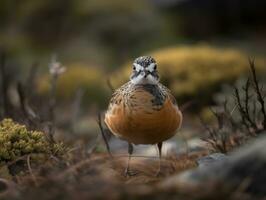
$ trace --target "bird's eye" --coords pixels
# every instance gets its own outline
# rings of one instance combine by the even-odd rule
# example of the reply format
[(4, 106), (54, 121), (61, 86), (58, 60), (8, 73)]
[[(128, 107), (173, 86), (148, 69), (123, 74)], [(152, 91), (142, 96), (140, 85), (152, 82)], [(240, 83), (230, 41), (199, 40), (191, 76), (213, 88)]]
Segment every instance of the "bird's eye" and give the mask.
[(137, 67), (133, 66), (133, 70), (136, 70), (136, 68)]
[(158, 69), (157, 68), (157, 65), (154, 65), (154, 70)]

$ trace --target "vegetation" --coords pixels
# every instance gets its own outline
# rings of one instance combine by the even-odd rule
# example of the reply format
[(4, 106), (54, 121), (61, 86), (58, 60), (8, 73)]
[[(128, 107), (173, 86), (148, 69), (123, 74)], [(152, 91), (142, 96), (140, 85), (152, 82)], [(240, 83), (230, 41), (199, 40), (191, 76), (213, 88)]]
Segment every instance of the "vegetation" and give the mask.
[[(79, 121), (85, 121), (86, 125), (93, 116), (86, 116), (81, 120), (78, 115), (80, 107), (81, 97), (74, 101), (75, 112), (70, 112), (74, 117), (67, 119), (60, 115), (67, 110), (73, 93), (82, 88), (91, 95), (90, 106), (101, 99), (96, 96), (103, 90), (106, 95), (108, 90), (101, 82), (109, 79), (98, 69), (75, 66), (71, 66), (65, 69), (59, 62), (55, 61), (50, 65), (50, 76), (43, 76), (38, 83), (39, 92), (45, 97), (44, 101), (38, 103), (39, 96), (33, 91), (27, 93), (21, 83), (13, 92), (18, 94), (19, 98), (18, 105), (14, 103), (8, 94), (12, 91), (15, 81), (14, 77), (5, 77), (6, 73), (2, 74), (2, 82), (5, 90), (3, 98), (7, 106), (1, 114), (4, 119), (0, 124), (0, 157), (1, 161), (0, 172), (0, 185), (5, 193), (0, 194), (10, 199), (16, 199), (18, 192), (23, 198), (32, 199), (49, 197), (72, 198), (78, 197), (91, 198), (105, 198), (108, 193), (108, 197), (124, 199), (122, 198), (164, 197), (169, 195), (173, 197), (182, 197), (182, 189), (176, 188), (170, 192), (159, 187), (161, 181), (172, 175), (197, 167), (197, 159), (209, 154), (213, 151), (227, 153), (232, 149), (244, 143), (250, 138), (262, 133), (265, 129), (265, 113), (264, 102), (265, 94), (259, 83), (254, 63), (250, 61), (251, 69), (251, 75), (243, 89), (235, 89), (235, 95), (236, 99), (233, 103), (233, 108), (228, 108), (226, 104), (222, 104), (225, 112), (214, 112), (218, 122), (218, 126), (206, 125), (207, 133), (204, 139), (209, 145), (211, 150), (201, 149), (177, 154), (173, 153), (163, 156), (162, 177), (154, 177), (159, 164), (157, 159), (150, 157), (132, 156), (131, 166), (138, 171), (136, 176), (129, 178), (123, 177), (123, 171), (126, 164), (127, 155), (114, 153), (112, 158), (103, 151), (103, 146), (100, 141), (100, 135), (92, 137), (88, 141), (78, 135), (74, 135), (77, 130), (74, 125)], [(163, 78), (169, 77), (169, 87), (175, 78), (171, 79), (171, 75), (179, 76), (179, 72), (186, 72), (186, 70), (175, 71), (170, 67), (162, 67)], [(38, 159), (38, 162), (32, 162), (30, 157), (35, 154), (44, 154), (46, 159)], [(224, 79), (217, 75), (213, 82), (206, 78), (211, 83), (225, 82), (231, 79)], [(21, 125), (6, 117), (12, 114), (26, 125)], [(237, 64), (236, 71), (244, 73), (246, 69)], [(58, 135), (65, 139), (63, 144), (56, 143)], [(0, 67), (3, 72), (7, 69), (3, 63)], [(74, 134), (68, 141), (66, 133)], [(105, 127), (101, 127), (104, 135), (108, 132)], [(169, 74), (163, 71), (167, 69), (174, 71)], [(205, 74), (212, 65), (206, 65)], [(224, 59), (229, 63), (235, 63), (230, 59)], [(12, 187), (15, 181), (19, 189)], [(102, 125), (100, 115), (97, 122)], [(205, 88), (197, 87), (204, 93)], [(203, 71), (195, 68), (203, 76)], [(215, 64), (222, 70), (222, 65)], [(235, 106), (238, 112), (233, 113)], [(188, 195), (185, 199), (194, 198)], [(106, 143), (111, 138), (106, 137)], [(64, 146), (69, 147), (66, 152)], [(45, 119), (44, 115), (51, 116)], [(237, 75), (233, 73), (232, 79)], [(161, 59), (157, 62), (164, 63)], [(65, 106), (62, 102), (68, 102)], [(185, 123), (191, 123), (188, 119)], [(58, 153), (64, 155), (58, 157)], [(208, 193), (208, 197), (214, 194)], [(229, 71), (224, 70), (229, 75)], [(225, 194), (230, 196), (230, 192)], [(232, 114), (236, 115), (235, 119)], [(188, 78), (196, 78), (193, 76)]]
[[(103, 72), (99, 69), (95, 67), (88, 67), (81, 65), (72, 65), (67, 68), (65, 73), (61, 75), (58, 81), (57, 89), (56, 94), (60, 101), (70, 102), (73, 101), (73, 98), (79, 89), (84, 90), (84, 102), (88, 105), (96, 105), (101, 106), (105, 105), (108, 93), (108, 88), (106, 84), (106, 77)], [(45, 75), (40, 78), (38, 84), (38, 91), (41, 95), (45, 96), (45, 95), (49, 94), (50, 86), (49, 76)]]
[(13, 161), (17, 159), (22, 156), (36, 153), (36, 154), (40, 153), (54, 155), (58, 155), (62, 153), (63, 148), (62, 144), (50, 143), (47, 139), (44, 133), (39, 131), (31, 131), (27, 130), (26, 126), (16, 123), (11, 119), (5, 119), (0, 122), (0, 162), (4, 162)]
[[(234, 167), (229, 162), (225, 164), (234, 171), (225, 179), (217, 183), (211, 179), (205, 179), (197, 188), (192, 181), (189, 187), (181, 180), (180, 184), (171, 183), (171, 179), (192, 173), (191, 179), (200, 177), (193, 170), (202, 170), (212, 177), (220, 176), (214, 170), (214, 176), (206, 166), (220, 160), (235, 156), (226, 156), (255, 137), (266, 134), (266, 93), (265, 89), (266, 59), (265, 31), (266, 1), (225, 1), (167, 0), (29, 0), (20, 1), (0, 0), (0, 195), (0, 199), (16, 200), (25, 199), (184, 199), (250, 199), (257, 197), (257, 186), (264, 194), (265, 176), (265, 160), (258, 151), (249, 161)], [(159, 159), (152, 146), (144, 147), (138, 144), (130, 162), (134, 176), (127, 177), (123, 176), (128, 157), (126, 143), (115, 138), (104, 124), (103, 117), (113, 90), (128, 81), (134, 58), (147, 54), (153, 56), (158, 63), (158, 68), (162, 83), (169, 87), (176, 98), (184, 117), (182, 127), (171, 140), (164, 142), (160, 176), (154, 176), (159, 166)], [(243, 175), (235, 188), (231, 186), (232, 181), (238, 183), (237, 173)], [(254, 56), (257, 61), (248, 63), (249, 56)], [(56, 54), (49, 65), (50, 56)]]
[[(212, 102), (212, 95), (221, 89), (222, 84), (233, 83), (239, 76), (245, 76), (248, 72), (248, 64), (247, 66), (248, 57), (246, 54), (236, 49), (225, 49), (204, 45), (197, 45), (195, 46), (185, 46), (168, 48), (153, 52), (148, 53), (155, 57), (158, 64), (158, 69), (161, 76), (161, 81), (169, 87), (179, 102), (184, 102), (192, 100), (201, 105), (207, 105)], [(120, 71), (115, 74), (112, 83), (117, 87), (128, 80), (131, 69), (131, 60), (130, 64), (126, 65), (122, 73)], [(260, 58), (256, 58), (256, 62), (257, 70), (260, 72), (266, 73), (264, 66), (264, 59)]]
[(265, 97), (263, 85), (259, 83), (254, 60), (250, 60), (250, 72), (249, 77), (243, 85), (232, 87), (231, 94), (233, 94), (233, 98), (230, 97), (229, 94), (223, 98), (223, 102), (217, 105), (215, 110), (212, 110), (217, 122), (216, 126), (209, 126), (202, 121), (204, 126), (208, 133), (206, 138), (202, 138), (209, 144), (211, 150), (215, 152), (219, 152), (226, 153), (235, 148), (245, 143), (249, 139), (261, 134), (265, 133), (266, 129), (266, 120)]

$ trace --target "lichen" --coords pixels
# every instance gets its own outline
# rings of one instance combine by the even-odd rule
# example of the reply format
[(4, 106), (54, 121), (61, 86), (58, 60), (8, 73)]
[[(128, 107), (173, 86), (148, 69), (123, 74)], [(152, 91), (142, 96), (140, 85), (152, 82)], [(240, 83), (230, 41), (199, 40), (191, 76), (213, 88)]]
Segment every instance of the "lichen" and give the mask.
[(11, 119), (5, 119), (0, 122), (0, 162), (6, 162), (10, 161), (15, 160), (20, 157), (29, 154), (36, 154), (40, 153), (47, 154), (61, 154), (64, 149), (63, 144), (59, 143), (52, 143), (48, 141), (44, 133), (40, 131), (32, 131), (27, 129), (25, 125), (18, 124)]

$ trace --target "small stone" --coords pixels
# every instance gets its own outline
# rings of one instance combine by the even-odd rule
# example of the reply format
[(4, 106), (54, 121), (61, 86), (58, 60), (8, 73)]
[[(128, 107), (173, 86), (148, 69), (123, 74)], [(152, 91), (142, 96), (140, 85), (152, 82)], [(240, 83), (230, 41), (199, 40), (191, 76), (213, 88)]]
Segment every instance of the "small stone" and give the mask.
[(266, 192), (265, 188), (266, 182), (266, 153), (265, 149), (266, 143), (266, 136), (262, 134), (261, 136), (253, 140), (251, 140), (245, 145), (237, 149), (228, 156), (221, 154), (213, 154), (202, 158), (198, 160), (199, 167), (195, 169), (186, 171), (182, 173), (172, 177), (168, 178), (159, 185), (163, 188), (182, 188), (186, 189), (190, 187), (197, 188), (201, 188), (207, 185), (209, 190), (218, 183), (223, 186), (234, 191), (240, 188), (240, 184), (242, 187), (242, 191), (253, 196), (259, 197), (266, 196)]
[(228, 156), (222, 153), (215, 153), (208, 155), (198, 159), (197, 162), (198, 166), (200, 167), (204, 167), (212, 164), (218, 162), (224, 161), (229, 158), (228, 157)]

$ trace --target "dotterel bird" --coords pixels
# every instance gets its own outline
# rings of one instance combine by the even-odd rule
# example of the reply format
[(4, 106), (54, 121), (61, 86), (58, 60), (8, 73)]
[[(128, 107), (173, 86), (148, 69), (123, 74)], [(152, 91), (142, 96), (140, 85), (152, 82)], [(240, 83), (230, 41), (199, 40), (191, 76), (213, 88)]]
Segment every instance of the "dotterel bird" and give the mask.
[(156, 61), (151, 56), (142, 56), (135, 59), (131, 76), (130, 77), (130, 81), (126, 83), (114, 92), (111, 99), (107, 112), (106, 112), (104, 121), (113, 134), (119, 138), (128, 141), (128, 152), (129, 154), (127, 166), (125, 172), (126, 175), (130, 175), (130, 161), (133, 150), (133, 144), (157, 144), (160, 159), (158, 172), (155, 174), (159, 175), (161, 168), (161, 161), (162, 143), (176, 134), (177, 130), (180, 128), (182, 121), (182, 114), (178, 107), (175, 99), (170, 90), (160, 83), (159, 82), (159, 78)]

